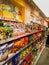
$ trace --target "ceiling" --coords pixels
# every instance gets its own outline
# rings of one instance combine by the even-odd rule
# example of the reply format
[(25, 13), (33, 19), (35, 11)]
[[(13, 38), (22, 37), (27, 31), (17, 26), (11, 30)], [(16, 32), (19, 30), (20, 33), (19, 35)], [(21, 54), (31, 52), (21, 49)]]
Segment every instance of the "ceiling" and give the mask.
[(47, 17), (49, 17), (49, 0), (33, 0), (36, 4), (42, 11), (46, 16)]

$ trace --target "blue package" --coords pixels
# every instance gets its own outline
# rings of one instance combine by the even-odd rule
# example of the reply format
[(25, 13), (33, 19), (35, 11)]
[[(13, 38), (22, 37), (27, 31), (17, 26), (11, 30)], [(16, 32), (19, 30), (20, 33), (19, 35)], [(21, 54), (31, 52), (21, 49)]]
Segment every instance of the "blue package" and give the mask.
[(18, 54), (14, 56), (12, 60), (12, 64), (15, 65), (17, 65), (19, 63), (20, 55), (21, 54)]

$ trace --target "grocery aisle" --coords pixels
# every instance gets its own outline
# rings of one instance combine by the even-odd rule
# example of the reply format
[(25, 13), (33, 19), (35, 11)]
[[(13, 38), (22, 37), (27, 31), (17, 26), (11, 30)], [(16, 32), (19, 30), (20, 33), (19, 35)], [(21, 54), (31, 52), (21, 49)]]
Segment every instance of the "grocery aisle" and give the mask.
[(37, 64), (38, 65), (49, 65), (49, 48), (47, 47), (46, 47), (43, 52)]
[[(10, 0), (0, 0), (0, 65), (32, 65), (36, 64), (39, 58), (42, 53), (42, 52), (45, 47), (46, 40), (47, 34), (48, 23), (45, 19), (46, 17), (43, 13), (33, 1), (34, 0), (12, 0), (14, 1)], [(46, 62), (45, 58), (46, 60), (46, 55), (44, 58), (42, 57)], [(44, 52), (43, 56), (44, 54), (47, 55), (47, 51), (46, 54)]]

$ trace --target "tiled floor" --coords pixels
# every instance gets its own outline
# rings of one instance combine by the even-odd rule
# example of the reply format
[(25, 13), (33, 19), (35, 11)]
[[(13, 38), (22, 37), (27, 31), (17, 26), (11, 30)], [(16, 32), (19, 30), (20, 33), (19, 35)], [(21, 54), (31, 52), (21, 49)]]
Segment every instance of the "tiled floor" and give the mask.
[(43, 52), (37, 64), (38, 65), (49, 65), (49, 48), (47, 47), (46, 47)]

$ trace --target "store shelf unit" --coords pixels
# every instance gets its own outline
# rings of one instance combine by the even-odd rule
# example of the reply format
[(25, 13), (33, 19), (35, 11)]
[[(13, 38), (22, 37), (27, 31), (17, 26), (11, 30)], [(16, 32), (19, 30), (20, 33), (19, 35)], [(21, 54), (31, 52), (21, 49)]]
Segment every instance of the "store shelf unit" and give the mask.
[[(18, 51), (15, 53), (10, 57), (6, 60), (2, 62), (0, 62), (0, 65), (5, 65), (9, 60), (10, 62), (10, 58), (11, 59), (16, 55), (29, 46), (40, 38), (41, 37), (37, 37), (34, 41), (31, 42), (23, 48), (22, 48)], [(22, 65), (21, 64), (30, 53), (34, 50), (32, 49), (27, 55), (26, 57), (23, 57), (25, 58), (21, 61), (20, 62), (18, 65)], [(39, 57), (37, 57), (37, 61), (35, 63), (37, 62), (43, 50), (42, 50), (39, 55)], [(43, 48), (44, 50), (45, 46), (45, 44)], [(46, 37), (42, 38), (45, 39), (45, 38)], [(41, 43), (41, 42), (40, 41), (40, 43)], [(34, 65), (34, 64), (33, 63), (33, 65)]]
[[(16, 37), (10, 38), (9, 38), (5, 40), (0, 41), (0, 46), (4, 45), (5, 44), (9, 44), (7, 43), (11, 44), (8, 42), (12, 42), (19, 39), (23, 38), (27, 36), (27, 37), (34, 34), (41, 32), (44, 32), (44, 34), (46, 30), (45, 29), (43, 30), (38, 30), (40, 31), (34, 30), (32, 30), (34, 31), (30, 33), (26, 33), (22, 35)], [(15, 52), (17, 53), (14, 53), (4, 61), (2, 62), (0, 62), (0, 65), (6, 65), (4, 64), (9, 63), (10, 60), (16, 55), (28, 47), (33, 43), (35, 43), (39, 38), (40, 40), (41, 36), (38, 35), (36, 38), (37, 39), (35, 39), (28, 44), (26, 46), (22, 48), (17, 51)], [(33, 50), (33, 49), (22, 59), (23, 60), (19, 62), (18, 65), (22, 65), (21, 64), (25, 59)], [(0, 19), (0, 20), (5, 21), (2, 19)], [(8, 20), (4, 20), (6, 21), (8, 21)], [(13, 22), (12, 20), (11, 22)], [(10, 22), (11, 21), (9, 21), (9, 22)], [(15, 22), (15, 21), (14, 20), (14, 22)], [(44, 37), (42, 37), (42, 38), (43, 38)], [(41, 51), (41, 53), (42, 53), (42, 52)], [(37, 62), (37, 61), (36, 60), (36, 62)]]
[[(18, 63), (18, 65), (22, 65), (20, 64), (23, 63), (23, 62), (30, 53), (32, 53), (33, 49), (32, 47), (32, 50), (25, 56), (23, 60)], [(39, 49), (42, 44), (42, 41), (40, 41), (41, 45), (40, 44)], [(28, 61), (28, 64), (31, 60), (31, 59)], [(41, 39), (44, 40), (46, 38)]]
[[(44, 44), (42, 50), (41, 49), (40, 54), (39, 52), (36, 58), (35, 62), (32, 62), (32, 65), (36, 65), (43, 51), (45, 47), (45, 44), (46, 36), (43, 40)], [(42, 42), (40, 42), (41, 44), (39, 47), (39, 49), (41, 45), (42, 46)]]
[[(28, 11), (28, 15), (29, 14), (27, 17), (25, 14), (27, 14), (27, 12), (25, 9), (27, 9), (25, 7), (27, 6), (23, 0), (21, 0), (21, 3), (20, 0), (19, 1), (17, 0), (11, 1), (13, 0), (6, 0), (10, 3), (9, 4), (7, 2), (6, 4), (6, 6), (4, 2), (2, 3), (4, 4), (1, 8), (1, 13), (3, 13), (2, 17), (1, 15), (0, 18), (0, 22), (4, 23), (3, 24), (2, 26), (2, 23), (0, 28), (4, 28), (5, 29), (7, 25), (7, 30), (9, 25), (11, 27), (8, 29), (12, 28), (11, 29), (9, 33), (9, 30), (7, 31), (5, 31), (6, 32), (8, 33), (5, 33), (5, 35), (3, 34), (1, 35), (0, 34), (0, 38), (1, 37), (3, 36), (2, 35), (6, 36), (6, 38), (1, 39), (3, 38), (0, 39), (0, 45), (1, 49), (0, 54), (0, 58), (1, 62), (0, 60), (0, 65), (12, 65), (10, 64), (11, 62), (14, 63), (13, 60), (13, 58), (19, 54), (19, 61), (16, 57), (17, 60), (14, 62), (18, 61), (16, 65), (19, 64), (17, 65), (22, 65), (20, 64), (24, 62), (22, 61), (26, 60), (26, 57), (31, 53), (32, 53), (34, 46), (33, 45), (34, 43), (36, 47), (36, 45), (39, 41), (39, 44), (41, 43), (41, 45), (39, 47), (43, 44), (40, 42), (40, 40), (41, 40), (45, 38), (44, 34), (45, 35), (46, 28), (48, 28), (43, 25), (39, 24), (38, 25), (39, 22), (37, 23), (35, 23), (32, 19), (33, 23), (32, 21), (33, 24), (31, 27), (33, 28), (31, 29), (28, 27), (27, 26), (25, 23), (24, 25), (25, 21), (28, 22), (26, 21), (28, 20), (24, 20), (25, 18), (28, 19), (29, 17), (28, 16), (31, 15), (31, 11), (30, 13), (30, 15)], [(37, 59), (33, 65), (35, 65), (37, 62), (45, 46), (45, 44), (42, 50), (39, 54), (39, 56), (37, 56)], [(5, 45), (7, 45), (7, 48), (9, 49), (4, 48), (7, 49), (3, 51), (2, 47)], [(2, 61), (1, 57), (6, 55), (6, 50), (7, 52), (7, 56), (5, 60), (4, 57)], [(4, 6), (6, 11), (3, 11), (2, 12), (2, 8), (4, 10)], [(23, 55), (24, 53), (24, 56), (21, 57), (24, 57), (20, 59), (21, 55)], [(13, 43), (13, 46), (9, 47), (10, 45), (11, 44)], [(9, 34), (11, 31), (12, 33), (11, 34), (12, 36), (9, 35)], [(24, 52), (27, 54), (25, 56)], [(22, 23), (22, 25), (20, 24), (18, 23)], [(19, 45), (19, 41), (21, 41), (20, 43)], [(10, 8), (8, 8), (9, 6), (10, 5)], [(29, 10), (32, 8), (28, 7), (31, 8), (27, 10)], [(11, 12), (12, 15), (10, 15)], [(34, 25), (35, 24), (37, 24), (37, 25)], [(38, 26), (39, 25), (40, 25), (40, 27)], [(31, 51), (30, 49), (31, 46)], [(28, 62), (29, 63), (31, 60)], [(5, 2), (7, 1), (3, 0), (5, 1)], [(7, 7), (7, 11), (6, 9)], [(8, 10), (8, 14), (7, 12)], [(14, 16), (14, 20), (13, 18)], [(30, 22), (31, 24), (31, 20)], [(1, 32), (2, 33), (2, 29)], [(4, 33), (4, 32), (3, 30), (3, 33)], [(27, 43), (26, 41), (27, 39)], [(17, 42), (18, 40), (18, 44)], [(26, 51), (27, 49), (27, 53)], [(23, 52), (23, 54), (21, 53)], [(36, 48), (37, 50), (37, 47)], [(7, 5), (8, 4), (8, 6)], [(28, 21), (29, 22), (29, 20)]]
[(45, 47), (45, 44), (41, 51), (37, 57), (36, 61), (33, 63), (32, 64), (32, 65), (36, 65), (43, 51)]
[[(40, 56), (42, 53), (45, 47), (45, 43), (44, 46), (41, 51), (39, 55), (38, 53), (37, 60), (32, 64), (35, 65), (36, 65), (36, 64), (38, 61), (40, 57)], [(24, 59), (19, 62), (18, 65), (21, 65), (28, 55), (33, 52), (33, 47), (32, 49), (24, 58)], [(42, 41), (40, 41), (40, 44), (39, 49), (41, 45), (42, 47)], [(45, 36), (42, 40), (44, 41), (46, 37)], [(29, 63), (31, 60), (31, 59), (27, 62)]]
[(20, 49), (20, 50), (15, 53), (10, 57), (6, 60), (2, 62), (0, 62), (0, 65), (4, 65), (5, 64), (17, 54), (19, 53), (30, 45), (40, 38), (39, 36), (38, 38), (37, 38), (33, 41), (24, 47)]
[(31, 33), (27, 33), (19, 36), (12, 38), (8, 38), (10, 39), (0, 41), (0, 45), (2, 45), (15, 40), (22, 38), (26, 36), (32, 35), (39, 32), (45, 31), (46, 30), (42, 30), (38, 31), (34, 31)]
[[(47, 30), (38, 30), (40, 31), (34, 30), (33, 32), (24, 34), (16, 37), (11, 38), (4, 40), (0, 41), (0, 46), (5, 45), (3, 44), (8, 44), (9, 42), (13, 42), (14, 41), (25, 37), (28, 36), (41, 32), (45, 32)], [(16, 55), (28, 47), (33, 43), (37, 41), (37, 40), (41, 38), (41, 36), (37, 36), (36, 39), (35, 39), (28, 44), (24, 47), (20, 49), (17, 51), (15, 51), (17, 52), (13, 54), (4, 61), (2, 62), (0, 62), (0, 65), (5, 65), (7, 63)], [(19, 61), (21, 62), (17, 65), (21, 65), (21, 64), (25, 59), (26, 58), (25, 56), (22, 61)], [(28, 56), (32, 51), (32, 50), (26, 55)]]

